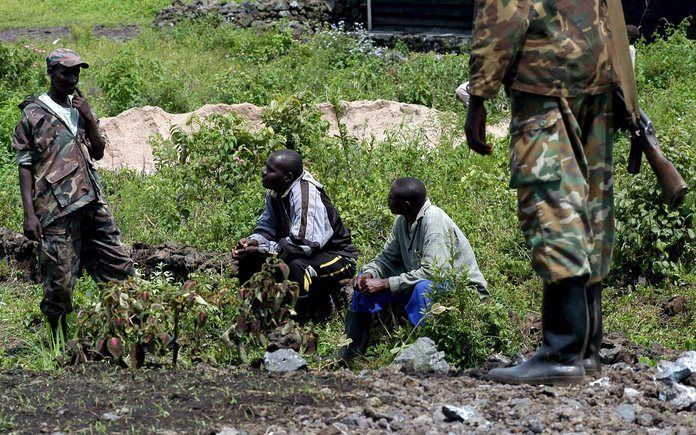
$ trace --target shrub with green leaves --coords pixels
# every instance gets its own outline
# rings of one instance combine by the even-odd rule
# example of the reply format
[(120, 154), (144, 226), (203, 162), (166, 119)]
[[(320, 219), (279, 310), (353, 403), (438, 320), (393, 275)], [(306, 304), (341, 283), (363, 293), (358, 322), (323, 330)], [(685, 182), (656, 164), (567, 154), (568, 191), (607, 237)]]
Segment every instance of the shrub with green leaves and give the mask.
[(444, 351), (448, 361), (460, 367), (479, 367), (492, 354), (496, 352), (507, 354), (512, 354), (518, 350), (521, 342), (520, 332), (514, 322), (516, 315), (499, 300), (495, 291), (489, 300), (482, 300), (477, 290), (469, 284), (465, 277), (449, 276), (441, 281), (442, 289), (431, 292), (430, 297), (433, 308), (428, 311), (420, 327), (419, 335), (429, 337), (434, 340), (440, 350)]
[(684, 25), (676, 29), (668, 30), (666, 36), (650, 44), (639, 44), (637, 48), (637, 72), (639, 91), (643, 108), (653, 121), (665, 156), (672, 161), (692, 190), (682, 207), (672, 210), (664, 204), (658, 183), (645, 158), (639, 175), (627, 174), (628, 139), (622, 134), (617, 142), (616, 159), (616, 197), (617, 241), (613, 266), (612, 279), (617, 282), (631, 282), (642, 276), (653, 282), (659, 282), (663, 280), (679, 281), (686, 275), (696, 273), (696, 231), (693, 217), (696, 210), (696, 196), (693, 191), (696, 178), (696, 110), (696, 88), (692, 85), (696, 79), (696, 42), (687, 38)]
[(224, 333), (223, 338), (228, 345), (237, 349), (243, 362), (247, 362), (246, 349), (249, 344), (265, 348), (268, 344), (268, 334), (275, 330), (281, 329), (283, 336), (294, 332), (298, 334), (302, 344), (306, 344), (309, 337), (303, 330), (291, 317), (294, 313), (293, 309), (299, 294), (299, 285), (288, 280), (290, 268), (281, 260), (275, 257), (269, 257), (262, 266), (260, 271), (253, 275), (239, 290), (239, 298), (241, 302), (241, 308), (231, 327)]

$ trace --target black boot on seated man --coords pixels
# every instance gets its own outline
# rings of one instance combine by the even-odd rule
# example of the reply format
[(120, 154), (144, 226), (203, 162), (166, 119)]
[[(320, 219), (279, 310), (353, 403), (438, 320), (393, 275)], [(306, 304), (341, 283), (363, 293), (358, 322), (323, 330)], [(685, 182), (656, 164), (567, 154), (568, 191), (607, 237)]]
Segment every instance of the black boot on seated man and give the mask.
[(538, 352), (525, 362), (515, 367), (491, 370), (488, 375), (489, 379), (497, 382), (513, 384), (559, 384), (576, 383), (582, 380), (586, 373), (583, 367), (583, 361), (588, 335), (588, 312), (584, 279), (574, 278), (545, 286), (542, 305), (542, 345)]
[(370, 335), (370, 328), (373, 316), (369, 313), (359, 313), (350, 309), (346, 314), (345, 329), (346, 337), (352, 340), (348, 345), (342, 347), (338, 356), (345, 364), (349, 364), (356, 356), (363, 355), (368, 347)]
[(602, 337), (602, 307), (601, 302), (602, 282), (587, 286), (587, 300), (589, 316), (589, 335), (588, 342), (583, 361), (583, 365), (588, 375), (601, 371), (601, 363), (599, 353), (601, 347)]

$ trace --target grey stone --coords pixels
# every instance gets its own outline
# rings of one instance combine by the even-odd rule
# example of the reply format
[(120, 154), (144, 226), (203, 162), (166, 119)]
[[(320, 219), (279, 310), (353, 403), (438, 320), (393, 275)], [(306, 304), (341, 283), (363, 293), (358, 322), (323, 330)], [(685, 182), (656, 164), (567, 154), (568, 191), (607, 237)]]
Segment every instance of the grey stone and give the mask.
[(102, 420), (111, 422), (119, 420), (121, 417), (121, 416), (115, 413), (108, 412), (103, 414), (102, 414), (101, 418)]
[(291, 349), (280, 349), (273, 352), (266, 352), (264, 356), (264, 364), (267, 371), (272, 372), (290, 372), (299, 370), (307, 367), (307, 361), (298, 354), (298, 353)]
[(665, 401), (673, 405), (678, 411), (690, 409), (693, 405), (696, 405), (696, 388), (676, 383), (672, 383), (665, 386), (664, 390), (660, 392), (659, 397), (660, 400)]
[(290, 11), (286, 10), (281, 10), (283, 11), (279, 11), (279, 13), (278, 13), (280, 17), (289, 17), (291, 15)]
[(680, 382), (688, 378), (692, 373), (696, 373), (696, 351), (688, 351), (681, 354), (679, 358), (675, 362), (663, 361), (659, 362), (657, 370), (656, 379), (665, 382)]
[(448, 419), (446, 415), (445, 415), (443, 411), (443, 407), (438, 406), (433, 412), (432, 415), (432, 421), (436, 423), (443, 423), (447, 421), (448, 421)]
[(545, 428), (544, 426), (538, 417), (534, 415), (527, 417), (525, 424), (526, 427), (530, 432), (535, 433), (541, 433), (543, 432)]
[(603, 389), (608, 388), (611, 384), (611, 382), (608, 377), (603, 377), (591, 382), (590, 383), (591, 386), (595, 386)]
[(274, 6), (273, 5), (273, 10), (277, 11), (281, 11), (288, 10), (289, 6), (286, 0), (276, 0)]
[(628, 387), (624, 387), (624, 389), (623, 393), (624, 397), (631, 399), (634, 399), (640, 395), (640, 391), (637, 390), (633, 388)]
[(636, 411), (634, 406), (626, 403), (620, 405), (615, 408), (614, 412), (618, 415), (624, 420), (630, 423), (634, 422), (636, 418)]
[(637, 419), (637, 423), (642, 426), (646, 426), (645, 427), (653, 425), (654, 420), (651, 414), (647, 412), (643, 412), (638, 415)]
[(289, 6), (290, 8), (295, 9), (299, 8), (299, 5), (297, 1), (291, 1), (289, 4)]
[(434, 342), (430, 338), (422, 337), (406, 348), (394, 359), (393, 364), (398, 364), (403, 366), (406, 370), (416, 372), (423, 373), (432, 372), (444, 374), (449, 372), (451, 368), (444, 358), (444, 352), (438, 351)]
[(216, 435), (241, 435), (240, 431), (233, 427), (229, 426), (223, 426), (223, 427), (219, 429), (216, 433)]
[(624, 362), (617, 362), (619, 363), (612, 364), (611, 367), (614, 370), (632, 370), (632, 369), (629, 364), (628, 364)]
[(469, 422), (476, 419), (480, 419), (480, 416), (476, 409), (471, 406), (467, 405), (463, 407), (458, 407), (450, 405), (442, 405), (442, 411), (444, 415), (447, 419), (452, 420), (464, 422)]
[(508, 367), (512, 364), (511, 360), (500, 353), (496, 353), (492, 355), (487, 359), (488, 366), (491, 368)]
[(517, 408), (521, 408), (523, 409), (529, 407), (532, 403), (530, 399), (528, 398), (516, 398), (510, 401), (510, 407)]

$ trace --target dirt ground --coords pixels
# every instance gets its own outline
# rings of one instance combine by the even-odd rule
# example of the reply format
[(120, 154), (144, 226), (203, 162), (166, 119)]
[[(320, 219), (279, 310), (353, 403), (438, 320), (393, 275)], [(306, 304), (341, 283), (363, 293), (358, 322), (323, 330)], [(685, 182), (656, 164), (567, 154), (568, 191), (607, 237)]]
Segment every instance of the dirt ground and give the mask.
[[(694, 412), (678, 412), (657, 398), (660, 387), (653, 379), (654, 370), (638, 366), (631, 368), (624, 365), (609, 367), (580, 385), (564, 387), (505, 386), (486, 381), (478, 369), (447, 376), (416, 376), (404, 374), (396, 367), (391, 366), (378, 371), (355, 374), (349, 371), (279, 374), (272, 374), (250, 369), (217, 369), (204, 366), (175, 370), (144, 370), (133, 372), (101, 363), (93, 363), (57, 373), (0, 372), (0, 431), (31, 433), (175, 433), (319, 433), (323, 434), (396, 432), (418, 434), (459, 433), (615, 433), (683, 434), (696, 433)], [(467, 423), (446, 418), (442, 406), (471, 407), (474, 416)]]
[[(25, 40), (47, 40), (51, 41), (62, 40), (72, 40), (72, 35), (69, 27), (43, 27), (39, 28), (18, 28), (8, 29), (0, 31), (0, 41), (11, 42), (15, 42)], [(136, 37), (139, 33), (139, 28), (135, 25), (126, 25), (111, 27), (99, 25), (93, 27), (92, 34), (96, 37), (104, 37), (118, 41), (125, 41)]]

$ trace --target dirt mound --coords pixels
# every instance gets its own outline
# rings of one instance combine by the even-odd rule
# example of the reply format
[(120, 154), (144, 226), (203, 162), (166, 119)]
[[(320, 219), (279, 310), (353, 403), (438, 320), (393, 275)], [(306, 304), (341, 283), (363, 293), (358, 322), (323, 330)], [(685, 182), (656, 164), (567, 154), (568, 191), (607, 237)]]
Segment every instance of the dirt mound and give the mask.
[[(101, 119), (101, 128), (107, 139), (107, 146), (105, 156), (97, 165), (103, 169), (116, 169), (126, 167), (146, 172), (154, 172), (154, 160), (151, 147), (148, 141), (153, 135), (159, 134), (168, 139), (171, 126), (180, 126), (185, 132), (190, 129), (185, 125), (192, 115), (204, 117), (213, 114), (225, 114), (236, 113), (246, 119), (252, 129), (260, 129), (263, 124), (261, 119), (262, 107), (245, 103), (232, 105), (220, 104), (204, 106), (194, 112), (181, 114), (171, 114), (158, 107), (149, 106), (130, 109), (114, 117)], [(348, 133), (362, 140), (383, 141), (391, 135), (415, 135), (433, 145), (438, 143), (442, 135), (450, 133), (454, 126), (454, 115), (423, 106), (383, 100), (362, 100), (364, 101), (342, 102), (338, 120), (330, 103), (316, 105), (330, 125), (329, 135), (338, 135), (338, 121), (346, 125)], [(491, 127), (490, 133), (497, 137), (505, 136), (507, 127), (503, 124)]]

